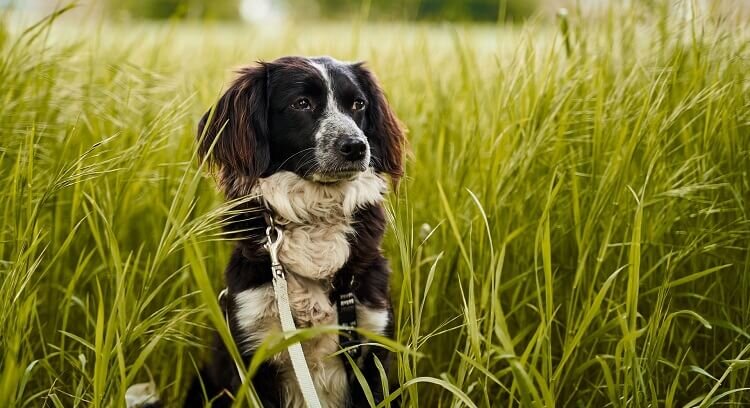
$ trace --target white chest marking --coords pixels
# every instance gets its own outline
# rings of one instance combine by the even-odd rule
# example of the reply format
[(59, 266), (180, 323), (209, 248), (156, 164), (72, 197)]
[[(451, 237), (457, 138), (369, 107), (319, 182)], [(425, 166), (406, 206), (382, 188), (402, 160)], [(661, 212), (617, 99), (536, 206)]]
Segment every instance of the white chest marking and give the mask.
[(362, 206), (380, 203), (387, 188), (385, 181), (370, 169), (351, 181), (332, 184), (320, 184), (302, 178), (291, 172), (279, 172), (259, 180), (254, 192), (262, 196), (274, 212), (275, 220), (285, 231), (279, 254), (279, 258), (286, 269), (305, 277), (316, 279), (328, 279), (344, 265), (350, 254), (348, 238), (354, 232), (351, 226), (353, 213)]

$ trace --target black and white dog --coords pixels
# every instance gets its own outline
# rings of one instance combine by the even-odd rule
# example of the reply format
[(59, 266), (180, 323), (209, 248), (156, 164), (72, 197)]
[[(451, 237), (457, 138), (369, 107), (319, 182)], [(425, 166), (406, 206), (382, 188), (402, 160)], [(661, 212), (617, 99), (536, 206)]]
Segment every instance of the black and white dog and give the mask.
[[(233, 337), (247, 363), (266, 336), (281, 329), (273, 290), (270, 257), (264, 245), (268, 211), (284, 232), (279, 257), (286, 271), (292, 315), (298, 328), (342, 323), (341, 296), (354, 294), (354, 306), (345, 310), (360, 328), (387, 336), (393, 335), (393, 316), (389, 294), (389, 266), (380, 249), (386, 221), (382, 202), (390, 181), (397, 183), (402, 174), (403, 130), (372, 73), (360, 63), (347, 64), (331, 58), (286, 57), (239, 70), (239, 75), (214, 108), (203, 117), (199, 125), (199, 152), (217, 171), (219, 185), (228, 199), (252, 196), (258, 198), (228, 220), (228, 229), (242, 232), (225, 272), (227, 295), (224, 304)], [(340, 350), (340, 335), (324, 334), (302, 343), (315, 387), (324, 407), (368, 406), (363, 391), (344, 355), (330, 355)], [(203, 407), (207, 396), (214, 406), (228, 406), (241, 381), (230, 356), (219, 341), (208, 363), (190, 388), (185, 406)], [(305, 404), (286, 351), (265, 362), (251, 381), (266, 407), (301, 407)], [(375, 358), (388, 370), (389, 354), (383, 347), (361, 347), (355, 359), (376, 399), (383, 399), (381, 377)]]

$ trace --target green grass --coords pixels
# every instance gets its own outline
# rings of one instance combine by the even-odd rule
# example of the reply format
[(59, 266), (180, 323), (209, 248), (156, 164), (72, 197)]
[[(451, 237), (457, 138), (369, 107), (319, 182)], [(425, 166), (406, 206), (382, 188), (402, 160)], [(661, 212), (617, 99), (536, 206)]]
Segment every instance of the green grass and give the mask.
[[(596, 17), (569, 16), (566, 44), (558, 27), (537, 20), (520, 27), (334, 24), (288, 26), (274, 32), (232, 25), (43, 23), (26, 31), (6, 27), (0, 48), (0, 399), (7, 406), (118, 406), (128, 385), (153, 379), (170, 407), (181, 398), (217, 326), (226, 336), (216, 300), (231, 244), (221, 240), (220, 214), (226, 208), (194, 155), (196, 121), (220, 93), (235, 66), (288, 54), (329, 54), (344, 60), (367, 60), (381, 80), (398, 115), (408, 128), (412, 153), (398, 194), (390, 199), (392, 222), (385, 247), (392, 264), (399, 353), (395, 370), (408, 406), (513, 406), (670, 407), (750, 404), (750, 47), (747, 25), (705, 16), (691, 22), (665, 16), (665, 9), (617, 8)], [(244, 389), (239, 399), (252, 401), (252, 390)]]

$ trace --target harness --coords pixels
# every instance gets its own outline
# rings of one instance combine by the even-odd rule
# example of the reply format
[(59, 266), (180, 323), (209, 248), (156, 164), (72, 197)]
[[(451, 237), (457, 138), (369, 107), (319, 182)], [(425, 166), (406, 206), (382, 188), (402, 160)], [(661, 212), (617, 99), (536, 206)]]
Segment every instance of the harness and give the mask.
[[(264, 248), (268, 251), (271, 261), (272, 284), (282, 329), (286, 336), (297, 329), (291, 311), (288, 295), (286, 272), (278, 257), (278, 253), (283, 239), (283, 230), (275, 224), (269, 208), (266, 203), (265, 219), (267, 227), (265, 232), (266, 238)], [(336, 304), (339, 326), (344, 327), (339, 334), (339, 345), (353, 360), (360, 357), (362, 352), (361, 339), (356, 331), (357, 323), (354, 289), (356, 283), (353, 275), (338, 278), (339, 283), (333, 285), (332, 297)], [(317, 408), (321, 407), (300, 341), (289, 345), (288, 350), (297, 381), (308, 408)], [(219, 293), (220, 303), (224, 301), (228, 292), (226, 288)], [(246, 380), (240, 367), (236, 365), (242, 384)], [(342, 356), (348, 374), (352, 371), (346, 359)], [(227, 309), (223, 306), (227, 325), (229, 325)]]

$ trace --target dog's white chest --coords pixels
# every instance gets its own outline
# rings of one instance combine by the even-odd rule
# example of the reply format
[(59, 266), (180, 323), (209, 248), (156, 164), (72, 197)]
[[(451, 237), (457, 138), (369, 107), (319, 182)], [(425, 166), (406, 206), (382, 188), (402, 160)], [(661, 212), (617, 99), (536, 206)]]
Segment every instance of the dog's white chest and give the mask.
[(380, 203), (387, 188), (384, 180), (370, 169), (353, 180), (330, 185), (317, 183), (306, 180), (290, 172), (278, 172), (266, 178), (260, 179), (252, 191), (261, 196), (273, 211), (276, 223), (285, 231), (279, 254), (279, 258), (286, 269), (299, 275), (314, 279), (328, 279), (345, 264), (350, 254), (349, 236), (354, 232), (351, 226), (353, 215), (358, 208), (370, 204)]
[(299, 275), (314, 279), (329, 279), (342, 267), (349, 257), (350, 253), (349, 237), (353, 230), (348, 223), (327, 220), (317, 225), (296, 225), (289, 223), (285, 225), (284, 236), (279, 253), (279, 259), (287, 270)]

